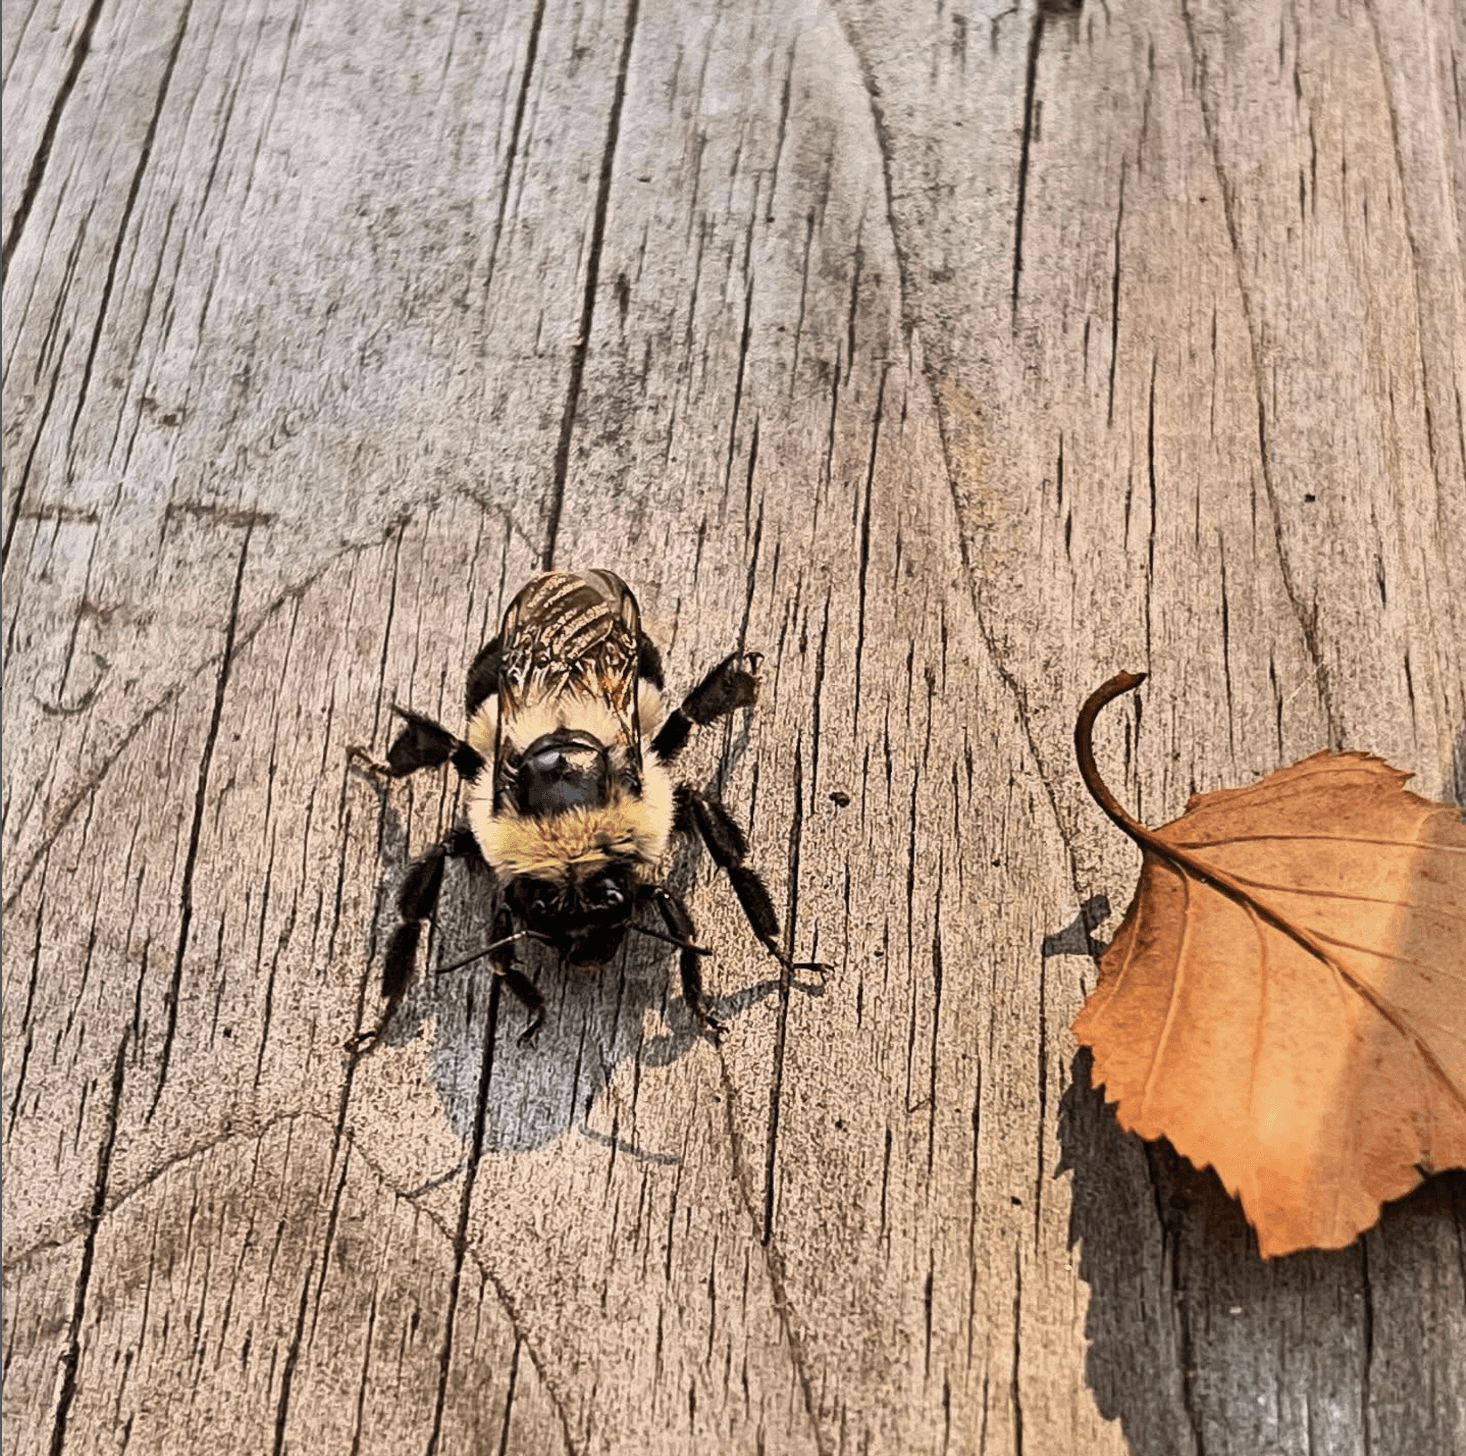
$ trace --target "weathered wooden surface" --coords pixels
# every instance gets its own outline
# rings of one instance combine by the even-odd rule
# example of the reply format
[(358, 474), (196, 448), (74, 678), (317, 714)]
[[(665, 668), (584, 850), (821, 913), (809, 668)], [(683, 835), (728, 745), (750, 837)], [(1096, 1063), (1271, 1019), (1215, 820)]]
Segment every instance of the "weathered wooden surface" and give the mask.
[[(1150, 820), (1326, 744), (1382, 753), (1438, 798), (1466, 790), (1466, 139), (1466, 24), (1459, 4), (1055, 4), (666, 0), (444, 6), (196, 0), (5, 0), (5, 1451), (280, 1452), (1445, 1452), (1466, 1450), (1466, 1181), (1434, 1179), (1351, 1249), (1263, 1264), (1215, 1181), (1117, 1133), (1067, 1029), (1094, 975), (1083, 927), (1112, 931), (1138, 858), (1081, 795), (1068, 742), (1078, 700), (1119, 666), (1151, 672), (1140, 719), (1118, 712), (1102, 746), (1117, 787)], [(720, 1050), (692, 1035), (661, 948), (638, 947), (599, 984), (552, 985), (550, 1024), (532, 1052), (482, 969), (417, 987), (392, 1043), (350, 1066), (340, 1043), (374, 1012), (385, 890), (456, 811), (451, 784), (432, 773), (384, 792), (347, 765), (348, 744), (385, 745), (390, 700), (455, 718), (464, 667), (519, 582), (546, 561), (613, 566), (637, 587), (684, 685), (740, 641), (766, 653), (764, 702), (688, 758), (742, 816), (800, 950), (833, 964), (827, 987), (782, 989), (702, 855), (680, 864), (731, 1032)], [(485, 909), (451, 877), (434, 942), (446, 958), (483, 943)]]

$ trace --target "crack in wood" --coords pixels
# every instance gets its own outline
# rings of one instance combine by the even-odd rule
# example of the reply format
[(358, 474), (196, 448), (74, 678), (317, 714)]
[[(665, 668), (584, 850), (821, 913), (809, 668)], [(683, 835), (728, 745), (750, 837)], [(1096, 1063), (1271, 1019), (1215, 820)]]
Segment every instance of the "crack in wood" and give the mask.
[(119, 1117), (130, 1032), (124, 1031), (115, 1056), (102, 1136), (98, 1143), (97, 1167), (91, 1204), (87, 1217), (72, 1307), (68, 1338), (61, 1364), (61, 1380), (52, 1421), (50, 1456), (62, 1456), (71, 1409), (77, 1393), (77, 1379), (82, 1351), (82, 1335), (98, 1236), (105, 1207), (112, 1160), (119, 1124)]
[(193, 917), (193, 881), (197, 864), (211, 766), (222, 719), (224, 699), (233, 662), (242, 591), (252, 527), (246, 526), (240, 550), (222, 651), (220, 655), (211, 715), (200, 759), (189, 840), (181, 876), (180, 897), (180, 919), (171, 979), (165, 997), (166, 1020), (153, 1098), (143, 1121), (150, 1122), (157, 1110), (167, 1080), (178, 1019), (184, 964)]
[(585, 364), (592, 340), (601, 260), (604, 245), (615, 159), (625, 101), (632, 49), (638, 20), (640, 0), (627, 0), (624, 32), (602, 154), (591, 233), (587, 252), (585, 280), (577, 339), (573, 344), (548, 502), (542, 568), (547, 571), (554, 567), (556, 547), (568, 478), (571, 447), (583, 383)]

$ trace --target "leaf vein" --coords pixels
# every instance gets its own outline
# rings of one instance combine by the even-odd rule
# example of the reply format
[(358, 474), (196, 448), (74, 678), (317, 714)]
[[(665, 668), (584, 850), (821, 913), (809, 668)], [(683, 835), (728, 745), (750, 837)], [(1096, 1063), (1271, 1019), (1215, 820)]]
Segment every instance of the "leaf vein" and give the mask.
[(1179, 840), (1166, 839), (1162, 841), (1177, 848), (1195, 851), (1201, 851), (1233, 845), (1245, 845), (1298, 842), (1321, 842), (1339, 844), (1353, 844), (1402, 849), (1413, 855), (1436, 852), (1466, 855), (1466, 844), (1458, 845), (1436, 840), (1403, 840), (1360, 835), (1349, 835), (1331, 832), (1322, 834), (1289, 834), (1275, 833), (1251, 835), (1235, 835), (1217, 839)]
[(1189, 913), (1192, 889), (1190, 876), (1181, 875), (1184, 898), (1180, 919), (1182, 927), (1181, 941), (1176, 960), (1176, 970), (1171, 980), (1170, 993), (1164, 1025), (1152, 1055), (1145, 1083), (1141, 1092), (1140, 1114), (1143, 1118), (1157, 1077), (1161, 1060), (1175, 1023), (1180, 1000), (1193, 917)]

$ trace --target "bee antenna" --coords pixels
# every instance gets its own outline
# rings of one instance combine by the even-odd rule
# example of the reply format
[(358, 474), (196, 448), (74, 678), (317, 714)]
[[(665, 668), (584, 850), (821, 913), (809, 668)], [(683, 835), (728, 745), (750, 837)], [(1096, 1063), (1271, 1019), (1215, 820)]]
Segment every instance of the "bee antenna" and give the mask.
[(714, 953), (708, 949), (648, 927), (632, 923), (627, 927), (631, 930), (701, 956), (710, 956)]
[(451, 964), (437, 967), (434, 974), (445, 974), (460, 970), (496, 950), (500, 949), (526, 937), (541, 938), (528, 930), (520, 930), (509, 936), (495, 941), (469, 956)]

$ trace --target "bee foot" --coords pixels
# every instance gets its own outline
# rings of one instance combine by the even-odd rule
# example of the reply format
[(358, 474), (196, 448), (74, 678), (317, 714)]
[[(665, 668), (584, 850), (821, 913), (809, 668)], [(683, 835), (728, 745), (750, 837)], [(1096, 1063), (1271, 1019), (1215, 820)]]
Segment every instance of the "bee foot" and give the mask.
[(393, 772), (387, 763), (374, 757), (369, 749), (361, 745), (349, 745), (346, 750), (348, 761), (359, 763), (363, 770), (378, 778), (390, 778)]
[(376, 1027), (349, 1038), (344, 1044), (344, 1048), (350, 1057), (357, 1058), (369, 1051), (377, 1044), (380, 1039), (381, 1027)]

